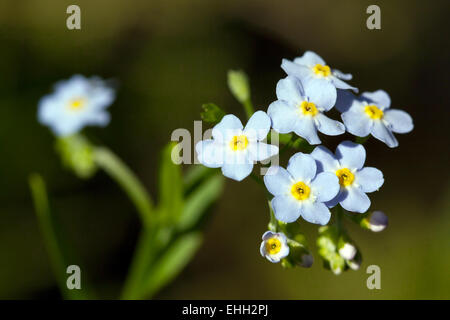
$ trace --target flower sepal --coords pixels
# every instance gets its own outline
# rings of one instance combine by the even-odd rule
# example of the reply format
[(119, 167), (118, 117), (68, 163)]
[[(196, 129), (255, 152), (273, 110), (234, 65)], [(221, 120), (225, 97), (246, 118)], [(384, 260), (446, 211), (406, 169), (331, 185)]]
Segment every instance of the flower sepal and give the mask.
[(98, 168), (94, 160), (94, 147), (82, 134), (75, 134), (64, 137), (59, 137), (56, 141), (55, 145), (56, 151), (60, 154), (63, 165), (68, 169), (74, 172), (79, 178), (88, 179), (94, 175)]

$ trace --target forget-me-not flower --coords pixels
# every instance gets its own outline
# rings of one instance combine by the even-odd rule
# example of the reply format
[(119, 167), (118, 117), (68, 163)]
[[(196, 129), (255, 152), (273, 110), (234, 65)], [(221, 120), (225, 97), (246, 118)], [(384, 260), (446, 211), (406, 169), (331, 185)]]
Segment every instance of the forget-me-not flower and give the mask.
[(335, 156), (330, 150), (320, 145), (314, 149), (311, 155), (317, 162), (319, 172), (326, 172), (335, 174), (339, 179), (340, 189), (338, 195), (326, 203), (329, 207), (333, 207), (339, 203), (342, 207), (348, 211), (363, 213), (367, 211), (371, 203), (369, 197), (365, 194), (376, 191), (383, 185), (384, 181), (383, 175), (381, 171), (372, 167), (363, 167), (366, 157), (366, 152), (363, 146), (349, 141), (345, 141), (338, 145)]
[(352, 80), (352, 74), (345, 74), (338, 70), (331, 69), (321, 57), (312, 51), (306, 51), (302, 57), (295, 58), (293, 62), (283, 58), (281, 67), (287, 74), (299, 78), (304, 83), (311, 81), (317, 82), (322, 91), (327, 93), (329, 92), (336, 91), (336, 89), (350, 89), (356, 91), (357, 93), (358, 89), (349, 85), (342, 80)]
[(324, 93), (317, 82), (308, 82), (302, 85), (300, 81), (294, 77), (289, 76), (277, 82), (276, 92), (278, 100), (270, 104), (268, 109), (268, 113), (272, 120), (272, 126), (277, 132), (284, 133), (294, 132), (301, 137), (305, 139), (311, 144), (319, 144), (321, 141), (318, 136), (317, 131), (333, 136), (345, 133), (345, 126), (338, 121), (333, 120), (324, 115), (324, 112), (329, 111), (334, 105), (336, 101), (336, 92)]
[(50, 127), (53, 132), (58, 136), (67, 136), (78, 132), (86, 125), (106, 126), (110, 120), (110, 116), (105, 110), (113, 101), (115, 97), (115, 93), (113, 89), (105, 85), (104, 81), (99, 78), (95, 77), (89, 79), (80, 75), (76, 75), (67, 80), (58, 82), (54, 87), (54, 93), (45, 96), (39, 101), (38, 110), (38, 118), (39, 122)]
[(308, 222), (324, 225), (328, 223), (331, 214), (328, 208), (324, 203), (333, 199), (339, 193), (339, 182), (338, 178), (334, 173), (324, 172), (316, 174), (317, 171), (316, 162), (312, 156), (298, 152), (290, 158), (287, 169), (277, 166), (270, 167), (263, 179), (268, 190), (274, 197), (271, 202), (275, 217), (279, 220), (286, 223), (294, 222), (301, 216)]
[(275, 233), (270, 231), (266, 231), (262, 237), (262, 242), (260, 248), (260, 252), (263, 257), (267, 258), (270, 262), (274, 263), (278, 263), (282, 259), (289, 255), (290, 250), (288, 245), (286, 236), (282, 233)]
[(260, 142), (265, 139), (270, 129), (271, 123), (270, 119), (266, 113), (262, 111), (256, 111), (249, 120), (245, 128), (237, 117), (233, 115), (226, 115), (222, 119), (212, 130), (212, 139), (200, 141), (196, 144), (196, 150), (199, 162), (208, 167), (215, 168), (221, 167), (224, 176), (239, 181), (241, 181), (251, 173), (255, 161), (263, 161), (277, 154), (279, 147)]
[(385, 91), (381, 90), (373, 92), (364, 92), (358, 97), (353, 96), (351, 93), (338, 90), (338, 97), (336, 107), (342, 113), (341, 117), (348, 131), (356, 136), (364, 137), (370, 134), (390, 147), (393, 148), (398, 146), (398, 142), (393, 133), (407, 133), (413, 130), (413, 121), (410, 115), (402, 110), (394, 109), (390, 109), (391, 100), (389, 96)]

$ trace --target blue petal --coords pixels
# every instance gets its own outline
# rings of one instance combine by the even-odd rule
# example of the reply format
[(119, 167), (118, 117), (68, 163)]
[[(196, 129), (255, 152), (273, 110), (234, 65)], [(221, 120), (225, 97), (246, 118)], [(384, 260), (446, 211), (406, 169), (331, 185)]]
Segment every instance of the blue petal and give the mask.
[(384, 116), (383, 119), (387, 122), (388, 122), (390, 128), (393, 132), (402, 133), (407, 133), (411, 131), (412, 131), (413, 127), (414, 127), (412, 118), (409, 114), (401, 110), (395, 109), (389, 109), (384, 112)]
[(279, 220), (286, 223), (290, 223), (295, 221), (299, 218), (300, 214), (300, 203), (294, 199), (291, 195), (280, 195), (273, 198), (271, 202), (275, 217)]
[(379, 121), (374, 121), (374, 124), (371, 133), (374, 137), (383, 142), (391, 148), (397, 147), (398, 146), (398, 142), (394, 135), (393, 134), (380, 119)]
[(259, 141), (265, 139), (270, 129), (271, 125), (271, 120), (269, 116), (265, 112), (261, 111), (256, 111), (250, 118), (244, 129), (244, 133), (249, 139), (253, 140), (257, 140)]
[(347, 194), (344, 200), (341, 201), (340, 204), (344, 209), (348, 211), (362, 213), (366, 212), (369, 208), (371, 203), (369, 197), (360, 189), (356, 187), (347, 188)]
[(260, 246), (260, 253), (264, 258), (266, 255), (266, 253), (265, 242), (263, 241)]
[(337, 89), (341, 89), (345, 90), (348, 89), (352, 90), (357, 93), (358, 92), (358, 88), (351, 86), (345, 82), (336, 77), (332, 77), (332, 81), (334, 85)]
[(301, 137), (307, 140), (309, 144), (313, 145), (322, 143), (318, 136), (316, 127), (313, 118), (309, 116), (297, 116), (297, 119), (295, 123), (294, 132)]
[(212, 133), (213, 138), (219, 141), (227, 141), (237, 134), (243, 130), (243, 126), (240, 120), (235, 116), (230, 114), (224, 116), (220, 122), (213, 128)]
[(338, 78), (347, 81), (353, 79), (352, 74), (348, 73), (346, 74), (341, 71), (337, 69), (333, 69), (333, 75)]
[(312, 180), (316, 175), (316, 163), (313, 157), (307, 154), (306, 154), (300, 152), (295, 154), (290, 158), (288, 163), (287, 170), (296, 182), (299, 181), (308, 182)]
[(224, 153), (223, 146), (213, 140), (209, 139), (208, 140), (200, 141), (196, 144), (196, 149), (197, 155), (199, 162), (205, 166), (212, 168), (217, 168), (222, 166), (224, 162)]
[(328, 172), (334, 172), (338, 169), (339, 165), (339, 163), (332, 152), (325, 147), (323, 146), (319, 146), (315, 148), (311, 154), (312, 157), (316, 160), (317, 170), (319, 172), (327, 171)]
[(264, 181), (265, 185), (269, 192), (275, 196), (288, 194), (293, 183), (292, 177), (291, 176), (286, 169), (278, 166), (271, 166), (266, 173), (264, 177)]
[(360, 169), (363, 167), (366, 157), (366, 152), (364, 148), (361, 144), (354, 143), (350, 141), (345, 141), (338, 145), (336, 152), (336, 157), (339, 161), (342, 167), (353, 169)]
[(306, 51), (303, 55), (302, 57), (298, 57), (294, 59), (294, 61), (295, 63), (304, 65), (309, 66), (314, 66), (317, 64), (326, 65), (326, 62), (317, 54), (311, 51)]
[(268, 159), (273, 156), (277, 154), (278, 154), (279, 149), (277, 146), (268, 144), (261, 142), (257, 142), (255, 143), (251, 143), (249, 146), (249, 155), (252, 160), (257, 161), (262, 161)]
[(302, 86), (300, 82), (294, 77), (289, 76), (285, 78), (278, 81), (276, 88), (276, 95), (279, 100), (283, 100), (292, 104), (296, 105), (303, 101), (304, 91)]
[(333, 199), (338, 193), (340, 189), (339, 180), (336, 175), (336, 174), (328, 172), (322, 172), (317, 175), (311, 183), (311, 188), (313, 193), (316, 198), (316, 201), (323, 202), (329, 201)]
[(253, 162), (241, 163), (233, 163), (225, 162), (223, 166), (222, 167), (222, 171), (223, 175), (227, 177), (237, 181), (241, 181), (248, 176), (251, 172), (253, 168)]
[(391, 100), (388, 94), (383, 90), (376, 90), (378, 91), (370, 92), (365, 92), (361, 94), (361, 96), (370, 100), (375, 104), (382, 109), (389, 108), (391, 104)]
[(314, 77), (314, 74), (311, 68), (303, 65), (297, 64), (288, 60), (284, 59), (282, 61), (281, 68), (290, 76), (294, 76), (299, 79), (302, 83)]
[(331, 82), (324, 78), (310, 78), (312, 79), (307, 79), (302, 82), (305, 94), (308, 98), (308, 101), (313, 102), (318, 107), (327, 111), (331, 109), (335, 105), (337, 96), (336, 89)]
[(269, 239), (273, 237), (273, 236), (277, 234), (271, 231), (267, 231), (263, 234), (262, 239), (263, 241), (264, 239), (264, 241)]
[(339, 135), (345, 133), (345, 126), (340, 122), (329, 118), (320, 112), (319, 114), (317, 114), (315, 118), (316, 122), (317, 130), (327, 135), (334, 136)]
[(355, 182), (360, 187), (363, 192), (372, 192), (376, 191), (383, 185), (384, 181), (383, 175), (381, 171), (375, 168), (371, 167), (366, 167), (357, 172), (356, 171), (354, 184)]
[(326, 205), (320, 202), (312, 202), (308, 203), (305, 203), (301, 208), (301, 214), (303, 218), (304, 219), (309, 222), (312, 223), (316, 224), (325, 225), (329, 222), (331, 215), (331, 214), (329, 210)]
[(369, 118), (362, 110), (358, 110), (351, 108), (350, 110), (341, 114), (341, 117), (348, 132), (356, 136), (364, 137), (370, 134), (374, 125), (374, 121)]
[(339, 89), (337, 89), (337, 97), (336, 101), (335, 108), (341, 112), (341, 113), (349, 111), (352, 106), (354, 102), (360, 103), (357, 99), (350, 91)]
[(346, 188), (340, 188), (339, 192), (338, 192), (337, 196), (330, 200), (326, 202), (325, 203), (327, 207), (332, 208), (342, 201), (346, 198), (348, 193)]
[(270, 104), (268, 110), (268, 114), (272, 121), (272, 125), (273, 129), (274, 129), (280, 133), (288, 133), (294, 131), (295, 123), (298, 118), (298, 114), (296, 108), (291, 106), (286, 103), (282, 101), (278, 100)]

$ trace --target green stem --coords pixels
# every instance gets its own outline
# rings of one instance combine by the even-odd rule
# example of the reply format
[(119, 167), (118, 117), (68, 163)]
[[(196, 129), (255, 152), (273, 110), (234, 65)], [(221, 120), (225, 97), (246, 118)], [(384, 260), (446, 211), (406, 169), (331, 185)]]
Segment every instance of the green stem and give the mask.
[(140, 285), (143, 280), (148, 267), (152, 258), (152, 245), (154, 234), (151, 230), (147, 229), (143, 229), (140, 234), (137, 245), (135, 250), (134, 255), (123, 290), (121, 296), (122, 299), (130, 300), (139, 298)]
[(113, 179), (119, 184), (134, 204), (145, 227), (150, 226), (154, 218), (152, 212), (152, 204), (151, 197), (135, 175), (116, 155), (106, 148), (102, 147), (98, 147), (94, 149), (94, 158), (97, 165), (105, 171)]
[(81, 289), (77, 289), (69, 290), (66, 281), (69, 276), (66, 272), (66, 268), (70, 265), (66, 247), (58, 233), (62, 231), (58, 227), (54, 217), (52, 215), (49, 206), (47, 193), (45, 183), (42, 177), (37, 174), (32, 174), (29, 179), (29, 184), (37, 217), (39, 224), (49, 256), (51, 265), (61, 292), (65, 299), (88, 299), (88, 293), (86, 287), (86, 280), (82, 281), (81, 285)]
[(254, 111), (253, 105), (250, 98), (243, 102), (243, 107), (244, 107), (248, 120), (253, 115)]
[(118, 183), (129, 197), (135, 206), (140, 216), (143, 225), (135, 251), (125, 283), (122, 295), (123, 299), (135, 299), (139, 297), (140, 283), (144, 277), (152, 257), (153, 248), (152, 244), (155, 231), (151, 197), (132, 171), (115, 155), (107, 149), (98, 147), (94, 151), (94, 156), (96, 163)]

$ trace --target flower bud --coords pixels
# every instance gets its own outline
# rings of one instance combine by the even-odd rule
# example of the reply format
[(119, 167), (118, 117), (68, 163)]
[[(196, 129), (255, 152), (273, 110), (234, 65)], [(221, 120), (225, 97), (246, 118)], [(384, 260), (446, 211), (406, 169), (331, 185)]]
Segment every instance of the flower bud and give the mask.
[(357, 250), (355, 246), (353, 244), (346, 242), (340, 247), (338, 251), (340, 256), (344, 258), (346, 260), (352, 260), (355, 256), (357, 252)]
[(88, 140), (81, 135), (78, 134), (60, 138), (56, 141), (56, 149), (60, 155), (64, 166), (73, 171), (78, 177), (86, 179), (91, 177), (97, 169), (97, 166), (94, 160), (93, 147)]
[(228, 84), (229, 88), (233, 95), (239, 102), (244, 103), (250, 99), (250, 93), (249, 82), (246, 74), (242, 71), (238, 71), (230, 70), (228, 73)]
[(362, 256), (360, 252), (361, 251), (357, 251), (356, 255), (355, 256), (352, 260), (347, 260), (346, 262), (350, 269), (351, 268), (353, 270), (357, 270), (360, 268), (362, 261)]
[(374, 211), (369, 215), (368, 220), (368, 224), (367, 224), (369, 229), (374, 232), (379, 232), (384, 230), (388, 225), (388, 217), (381, 211)]

